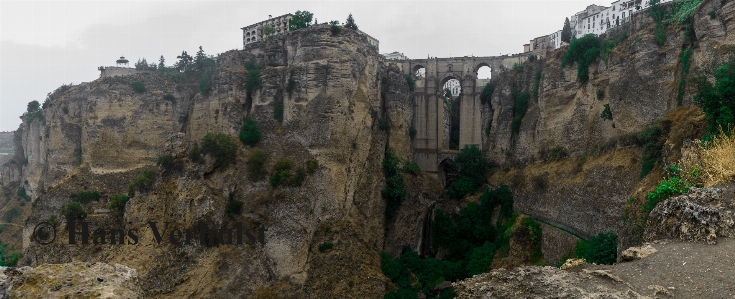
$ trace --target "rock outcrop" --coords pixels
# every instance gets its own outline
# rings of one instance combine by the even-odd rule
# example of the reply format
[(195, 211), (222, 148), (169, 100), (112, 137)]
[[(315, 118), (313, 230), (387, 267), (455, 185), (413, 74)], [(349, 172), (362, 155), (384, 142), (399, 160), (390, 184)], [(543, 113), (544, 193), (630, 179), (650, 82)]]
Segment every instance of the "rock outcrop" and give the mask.
[(730, 237), (735, 236), (735, 222), (733, 218), (735, 203), (724, 201), (720, 190), (715, 188), (691, 188), (687, 194), (670, 198), (658, 204), (651, 212), (648, 218), (644, 239), (648, 241), (671, 238), (697, 242), (706, 242), (710, 244), (716, 244), (718, 237)]

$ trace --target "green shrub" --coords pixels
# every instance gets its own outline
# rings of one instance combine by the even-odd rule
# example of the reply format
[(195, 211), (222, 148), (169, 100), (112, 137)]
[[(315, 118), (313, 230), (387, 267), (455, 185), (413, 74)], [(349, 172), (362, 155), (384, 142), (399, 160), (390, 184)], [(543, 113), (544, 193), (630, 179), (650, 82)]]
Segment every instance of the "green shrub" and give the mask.
[(245, 69), (249, 72), (244, 86), (249, 94), (253, 92), (253, 91), (258, 89), (262, 86), (262, 82), (260, 77), (261, 67), (251, 62), (246, 64), (245, 65)]
[(235, 215), (239, 215), (241, 213), (243, 206), (243, 202), (233, 199), (231, 195), (226, 205), (225, 211), (228, 218), (232, 218), (234, 214)]
[(459, 177), (449, 188), (447, 192), (450, 197), (458, 199), (462, 198), (467, 194), (474, 193), (480, 186), (486, 182), (486, 175), (489, 171), (489, 167), (487, 159), (483, 157), (480, 149), (475, 145), (465, 145), (462, 151), (456, 156), (455, 161), (458, 170), (457, 173)]
[(156, 171), (152, 169), (145, 169), (128, 187), (128, 196), (134, 197), (136, 191), (144, 192), (151, 190), (156, 180)]
[(530, 96), (528, 93), (521, 93), (515, 89), (512, 93), (514, 99), (514, 107), (513, 109), (514, 117), (512, 121), (512, 130), (514, 133), (518, 133), (524, 117), (527, 112), (528, 106), (528, 100)]
[[(431, 297), (432, 293), (427, 291), (445, 280), (454, 280), (458, 277), (457, 272), (464, 271), (463, 265), (457, 265), (456, 263), (444, 262), (434, 258), (422, 258), (414, 251), (404, 250), (402, 256), (394, 260), (388, 253), (384, 252), (380, 253), (381, 259), (381, 268), (383, 272), (393, 283), (398, 289), (385, 294), (384, 299), (393, 299), (416, 298), (416, 293), (429, 294), (429, 298), (453, 298), (457, 295), (452, 288), (445, 289), (435, 297)], [(460, 276), (465, 277), (464, 272)]]
[(491, 82), (487, 82), (483, 89), (480, 95), (480, 99), (482, 104), (490, 103), (492, 98), (492, 94), (494, 93), (494, 86)]
[(639, 143), (643, 145), (642, 150), (642, 161), (641, 178), (645, 177), (655, 166), (661, 158), (661, 151), (663, 147), (664, 137), (666, 133), (668, 126), (661, 127), (656, 125), (645, 128), (638, 136)]
[(188, 155), (190, 160), (194, 162), (199, 162), (201, 158), (201, 151), (198, 144), (196, 143), (194, 143), (191, 148)]
[(201, 150), (203, 154), (210, 154), (215, 158), (214, 167), (226, 166), (235, 161), (238, 148), (237, 144), (229, 135), (222, 133), (213, 134), (208, 132), (204, 137)]
[(163, 96), (164, 101), (165, 100), (174, 101), (175, 99), (175, 98), (172, 94), (168, 93)]
[(600, 54), (600, 41), (596, 34), (588, 34), (580, 38), (572, 40), (569, 47), (562, 60), (562, 67), (575, 63), (578, 63), (578, 69), (577, 78), (582, 82), (586, 82), (589, 78), (588, 72), (590, 64), (596, 61)]
[(20, 216), (20, 212), (18, 209), (14, 208), (12, 208), (4, 214), (3, 219), (4, 221), (9, 223), (13, 221), (16, 218)]
[(535, 77), (535, 78), (533, 90), (534, 90), (533, 94), (534, 98), (534, 102), (538, 103), (539, 94), (538, 91), (540, 87), (540, 82), (542, 75), (542, 70), (540, 69), (536, 72)]
[(735, 125), (735, 117), (733, 117), (733, 111), (735, 111), (735, 102), (731, 100), (735, 97), (735, 57), (732, 57), (715, 71), (715, 85), (708, 81), (706, 77), (699, 77), (695, 79), (696, 84), (699, 92), (694, 96), (694, 100), (704, 113), (708, 126), (707, 131), (703, 139), (705, 143), (710, 141), (719, 134), (720, 128), (725, 132), (729, 132), (729, 128)]
[(289, 186), (301, 186), (302, 183), (306, 176), (306, 172), (303, 167), (299, 167), (294, 174), (291, 170), (293, 163), (290, 159), (284, 159), (279, 160), (274, 164), (273, 169), (269, 178), (269, 182), (271, 186), (275, 188), (282, 185)]
[(410, 92), (414, 92), (416, 84), (414, 79), (413, 78), (411, 74), (405, 74), (405, 76)]
[(146, 91), (146, 88), (144, 84), (143, 83), (139, 81), (136, 81), (132, 83), (133, 90), (136, 92), (141, 93), (142, 93)]
[(641, 208), (644, 215), (649, 215), (651, 211), (655, 208), (658, 203), (663, 201), (674, 196), (685, 194), (692, 186), (683, 180), (678, 177), (672, 177), (660, 183), (653, 192), (649, 192), (646, 197), (647, 199), (646, 203)]
[(320, 248), (318, 248), (320, 252), (325, 252), (333, 248), (334, 246), (334, 244), (330, 242), (325, 242), (318, 247)]
[(559, 160), (567, 157), (568, 155), (568, 151), (562, 146), (557, 146), (553, 148), (552, 148), (549, 154), (548, 158), (552, 160)]
[(422, 171), (418, 164), (411, 162), (406, 162), (404, 166), (401, 170), (405, 173), (410, 173), (414, 175), (418, 175), (422, 173)]
[(257, 149), (259, 150), (254, 150), (248, 159), (247, 163), (248, 165), (248, 169), (250, 176), (251, 180), (260, 180), (266, 173), (265, 169), (265, 165), (266, 155), (264, 151)]
[(613, 117), (610, 108), (609, 104), (605, 104), (604, 107), (603, 111), (601, 113), (600, 117), (605, 120), (613, 120)]
[(210, 90), (211, 86), (211, 72), (207, 72), (201, 76), (199, 82), (198, 90), (200, 94), (205, 94)]
[(379, 129), (382, 131), (387, 131), (389, 127), (389, 122), (387, 120), (381, 119), (379, 121)]
[(56, 227), (59, 223), (59, 222), (58, 218), (56, 214), (52, 214), (54, 215), (50, 215), (47, 219), (46, 222), (50, 223), (52, 226)]
[(23, 256), (19, 253), (9, 253), (8, 246), (8, 244), (0, 244), (0, 266), (9, 267), (16, 267), (18, 260)]
[(70, 202), (61, 208), (60, 214), (65, 218), (67, 222), (86, 218), (87, 214), (86, 213), (79, 202)]
[(605, 95), (605, 91), (602, 87), (598, 88), (597, 93), (597, 99), (599, 100), (603, 100)]
[(333, 37), (334, 36), (339, 35), (341, 32), (341, 26), (339, 25), (339, 21), (334, 20), (329, 22), (331, 26), (330, 29)]
[(99, 201), (100, 195), (99, 191), (94, 190), (92, 191), (81, 191), (77, 194), (76, 194), (72, 200), (78, 202), (82, 204), (86, 204), (92, 201), (92, 200), (97, 201)]
[(175, 159), (173, 156), (169, 155), (164, 155), (159, 157), (157, 161), (157, 165), (161, 166), (164, 170), (168, 172), (173, 171), (178, 171), (183, 169), (184, 165), (183, 166), (183, 161)]
[(388, 221), (392, 220), (394, 215), (406, 197), (406, 191), (404, 185), (403, 178), (398, 167), (400, 161), (391, 149), (387, 149), (382, 164), (382, 168), (385, 180), (386, 180), (386, 188), (381, 191), (381, 196), (386, 202), (386, 220)]
[(283, 121), (284, 113), (284, 103), (283, 98), (279, 97), (274, 100), (274, 107), (273, 118), (278, 121), (281, 122)]
[(318, 165), (318, 161), (314, 159), (311, 159), (306, 161), (306, 168), (308, 173), (311, 174), (317, 169)]
[(239, 134), (239, 137), (243, 144), (243, 145), (253, 147), (259, 141), (260, 137), (260, 133), (254, 120), (248, 117), (243, 124), (242, 128)]
[(108, 209), (109, 209), (115, 213), (116, 215), (121, 216), (124, 214), (124, 210), (127, 202), (129, 201), (129, 197), (123, 194), (119, 194), (112, 196), (108, 205)]
[(16, 192), (16, 194), (18, 197), (19, 198), (28, 200), (30, 197), (31, 196), (27, 195), (25, 188), (22, 186), (20, 186)]
[(584, 258), (588, 263), (603, 264), (614, 264), (617, 260), (617, 252), (618, 236), (612, 232), (601, 233), (591, 238), (589, 241), (579, 240), (576, 247), (576, 253), (577, 257)]

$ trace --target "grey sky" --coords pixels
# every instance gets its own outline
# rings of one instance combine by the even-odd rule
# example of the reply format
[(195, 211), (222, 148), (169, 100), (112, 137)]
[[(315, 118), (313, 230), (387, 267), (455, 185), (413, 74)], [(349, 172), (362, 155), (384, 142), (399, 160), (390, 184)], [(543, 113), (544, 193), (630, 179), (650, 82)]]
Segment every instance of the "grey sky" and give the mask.
[(521, 52), (530, 39), (561, 29), (564, 19), (592, 4), (609, 5), (610, 1), (391, 1), (158, 1), (0, 1), (0, 131), (16, 130), (20, 122), (19, 116), (25, 111), (27, 103), (33, 100), (43, 102), (47, 94), (62, 84), (88, 82), (99, 78), (97, 67), (113, 65), (118, 56), (125, 55), (132, 63), (142, 58), (155, 63), (162, 54), (170, 66), (183, 49), (194, 54), (200, 45), (209, 55), (243, 47), (241, 27), (275, 16), (302, 10), (311, 11), (319, 22), (338, 20), (342, 23), (351, 12), (360, 29), (380, 40), (380, 53), (400, 51), (411, 58), (462, 56), (466, 55), (487, 56)]

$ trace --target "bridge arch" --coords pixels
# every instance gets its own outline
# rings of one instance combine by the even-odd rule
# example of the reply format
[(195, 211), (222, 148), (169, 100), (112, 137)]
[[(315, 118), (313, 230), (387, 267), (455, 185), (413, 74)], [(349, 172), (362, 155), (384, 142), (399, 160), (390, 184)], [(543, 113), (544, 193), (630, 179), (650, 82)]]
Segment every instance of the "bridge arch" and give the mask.
[(437, 167), (439, 178), (441, 182), (443, 187), (446, 188), (451, 185), (451, 183), (455, 181), (458, 177), (456, 164), (453, 160), (454, 156), (450, 157), (447, 157), (440, 161)]
[(475, 66), (474, 73), (476, 75), (476, 79), (491, 79), (492, 69), (492, 68), (488, 63), (482, 62)]
[(411, 71), (411, 75), (417, 78), (421, 79), (426, 77), (426, 67), (422, 65), (419, 64), (419, 65), (414, 66)]

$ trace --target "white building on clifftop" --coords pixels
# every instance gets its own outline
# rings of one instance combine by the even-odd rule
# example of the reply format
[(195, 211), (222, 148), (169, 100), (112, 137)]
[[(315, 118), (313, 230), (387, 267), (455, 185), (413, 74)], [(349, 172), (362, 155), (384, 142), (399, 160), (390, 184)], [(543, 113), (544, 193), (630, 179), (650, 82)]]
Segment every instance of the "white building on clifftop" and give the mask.
[(273, 18), (270, 14), (268, 19), (242, 28), (243, 32), (243, 46), (257, 42), (262, 40), (267, 37), (265, 32), (266, 28), (273, 28), (272, 34), (277, 35), (289, 31), (289, 20), (294, 16), (291, 14), (287, 14)]

